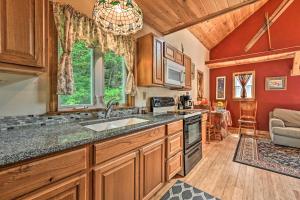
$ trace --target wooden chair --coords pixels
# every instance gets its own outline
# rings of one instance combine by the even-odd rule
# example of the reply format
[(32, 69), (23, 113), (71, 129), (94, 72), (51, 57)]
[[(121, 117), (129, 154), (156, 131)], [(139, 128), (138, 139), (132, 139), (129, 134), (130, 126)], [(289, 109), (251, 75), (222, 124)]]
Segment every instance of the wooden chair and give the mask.
[(238, 120), (239, 126), (239, 134), (241, 134), (241, 129), (244, 128), (253, 128), (255, 137), (256, 135), (256, 131), (257, 123), (256, 119), (257, 111), (257, 101), (241, 101), (240, 104), (240, 119)]
[(218, 127), (219, 121), (218, 123), (219, 118), (214, 114), (210, 111), (212, 111), (212, 107), (210, 106), (209, 112), (208, 114), (207, 129), (207, 143), (210, 143), (212, 135), (215, 138), (213, 139), (219, 138), (219, 140), (222, 140), (222, 136), (220, 127)]
[[(217, 110), (218, 107), (224, 109), (225, 111), (227, 108), (227, 100), (215, 100), (217, 101), (213, 101), (212, 106), (213, 110)], [(224, 105), (220, 107), (221, 106), (218, 106), (219, 101), (220, 102)]]

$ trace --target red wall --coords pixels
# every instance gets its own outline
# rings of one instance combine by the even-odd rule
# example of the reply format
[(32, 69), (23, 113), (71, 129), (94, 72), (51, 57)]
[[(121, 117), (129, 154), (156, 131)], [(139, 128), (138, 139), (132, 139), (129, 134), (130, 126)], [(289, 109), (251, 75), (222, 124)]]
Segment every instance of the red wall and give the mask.
[[(287, 60), (284, 60), (237, 66), (215, 69), (210, 69), (210, 96), (211, 100), (215, 100), (216, 90), (216, 76), (227, 76), (226, 87), (226, 98), (228, 102), (228, 107), (232, 114), (234, 125), (236, 126), (239, 115), (239, 102), (232, 99), (232, 74), (235, 72), (249, 71), (254, 70), (256, 73), (256, 99), (258, 102), (258, 111), (257, 115), (258, 127), (259, 130), (268, 130), (268, 113), (276, 107), (300, 110), (300, 76), (294, 77), (289, 76), (293, 62), (292, 58)], [(243, 55), (245, 55), (244, 49), (246, 45), (261, 27), (264, 22), (265, 12), (269, 12), (270, 16), (282, 1), (283, 0), (271, 0), (247, 20), (219, 44), (211, 50), (210, 54), (211, 60)], [(300, 0), (295, 0), (293, 4), (286, 11), (275, 23), (271, 28), (272, 45), (273, 49), (278, 49), (296, 46), (300, 46)], [(288, 83), (286, 91), (265, 91), (265, 78), (270, 76), (288, 76)], [(268, 39), (266, 33), (248, 53), (264, 52), (268, 51)]]

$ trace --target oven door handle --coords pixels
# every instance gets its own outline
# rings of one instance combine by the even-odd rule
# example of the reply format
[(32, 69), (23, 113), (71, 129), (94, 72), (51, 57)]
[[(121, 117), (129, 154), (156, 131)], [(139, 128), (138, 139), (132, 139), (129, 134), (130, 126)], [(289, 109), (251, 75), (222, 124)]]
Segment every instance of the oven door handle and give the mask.
[(186, 121), (186, 125), (189, 125), (194, 124), (198, 122), (200, 123), (201, 121), (201, 119), (197, 119), (190, 121)]

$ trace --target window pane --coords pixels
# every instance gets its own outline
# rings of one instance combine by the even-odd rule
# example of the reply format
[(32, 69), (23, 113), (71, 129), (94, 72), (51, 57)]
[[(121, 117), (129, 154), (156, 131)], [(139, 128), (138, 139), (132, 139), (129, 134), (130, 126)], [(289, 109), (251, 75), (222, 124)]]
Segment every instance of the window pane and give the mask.
[(104, 97), (104, 101), (106, 104), (109, 100), (114, 99), (115, 99), (121, 104), (125, 104), (126, 102), (125, 88), (126, 78), (127, 76), (126, 69), (123, 57), (117, 55), (113, 52), (109, 52), (104, 55), (104, 62), (105, 80)]
[[(238, 75), (237, 75), (233, 78), (235, 78), (235, 87), (234, 85), (235, 93), (235, 98), (241, 98), (242, 87), (239, 80)], [(253, 98), (252, 95), (253, 85), (252, 87), (253, 83), (253, 76), (252, 74), (249, 80), (246, 85), (246, 89), (247, 97), (245, 98)]]
[[(72, 52), (73, 71), (74, 81), (74, 95), (60, 95), (60, 106), (68, 106), (93, 105), (93, 97), (92, 99), (93, 93), (93, 50), (86, 47), (86, 43), (83, 41), (77, 41), (74, 45)], [(62, 53), (61, 47), (58, 53)]]

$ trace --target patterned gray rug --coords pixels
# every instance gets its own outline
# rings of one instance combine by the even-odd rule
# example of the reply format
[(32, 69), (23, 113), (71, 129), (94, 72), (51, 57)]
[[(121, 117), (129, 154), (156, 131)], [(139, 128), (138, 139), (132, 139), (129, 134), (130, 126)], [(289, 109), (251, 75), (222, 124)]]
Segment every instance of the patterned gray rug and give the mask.
[(273, 144), (270, 139), (262, 138), (255, 138), (252, 136), (241, 135), (234, 157), (234, 161), (240, 163), (267, 170), (293, 177), (300, 178), (300, 149), (282, 146), (276, 145)]
[(162, 200), (221, 200), (219, 199), (214, 197), (209, 194), (206, 193), (183, 182), (178, 180), (170, 189), (161, 199)]

